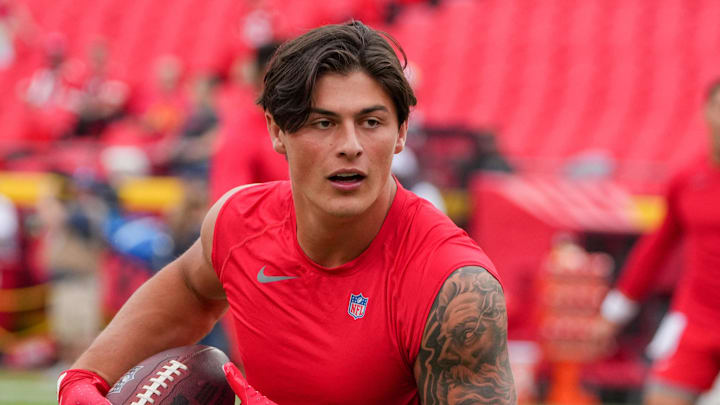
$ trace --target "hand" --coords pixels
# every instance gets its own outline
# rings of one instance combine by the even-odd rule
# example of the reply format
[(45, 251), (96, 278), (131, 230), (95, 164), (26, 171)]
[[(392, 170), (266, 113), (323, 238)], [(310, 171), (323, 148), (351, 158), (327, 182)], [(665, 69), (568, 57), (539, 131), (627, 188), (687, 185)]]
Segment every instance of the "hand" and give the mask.
[(593, 320), (591, 330), (591, 337), (598, 352), (598, 355), (605, 356), (612, 354), (617, 348), (616, 336), (617, 336), (621, 328), (618, 324), (608, 320), (601, 316), (599, 316)]
[(106, 381), (96, 373), (87, 370), (77, 369), (72, 369), (66, 371), (61, 374), (58, 380), (58, 403), (61, 405), (112, 405), (105, 397), (110, 387)]
[(226, 378), (231, 387), (240, 400), (241, 405), (252, 405), (256, 404), (271, 405), (278, 405), (274, 402), (273, 402), (261, 394), (248, 384), (241, 372), (238, 369), (232, 362), (228, 362), (223, 367)]

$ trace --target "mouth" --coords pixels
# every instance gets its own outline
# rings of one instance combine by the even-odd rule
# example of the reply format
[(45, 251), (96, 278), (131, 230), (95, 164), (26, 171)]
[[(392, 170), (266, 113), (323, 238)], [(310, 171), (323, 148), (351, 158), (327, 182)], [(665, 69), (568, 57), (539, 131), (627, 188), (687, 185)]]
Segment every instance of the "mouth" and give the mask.
[(353, 183), (358, 182), (363, 180), (366, 176), (359, 173), (341, 173), (343, 174), (338, 174), (327, 177), (334, 182), (347, 183)]
[(356, 189), (364, 180), (367, 176), (363, 173), (358, 171), (343, 171), (341, 172), (337, 172), (330, 176), (328, 178), (333, 186), (338, 189), (344, 191), (350, 191)]

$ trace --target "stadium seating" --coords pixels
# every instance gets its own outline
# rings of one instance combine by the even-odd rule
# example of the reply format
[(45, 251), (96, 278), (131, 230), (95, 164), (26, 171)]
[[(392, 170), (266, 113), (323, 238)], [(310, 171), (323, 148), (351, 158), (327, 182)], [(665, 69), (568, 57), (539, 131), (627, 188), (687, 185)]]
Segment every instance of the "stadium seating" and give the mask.
[(433, 125), (462, 122), (471, 126), (497, 128), (504, 151), (527, 169), (543, 169), (548, 161), (558, 165), (565, 159), (587, 150), (605, 150), (616, 160), (619, 179), (630, 186), (642, 189), (642, 183), (656, 181), (703, 149), (705, 145), (704, 127), (699, 113), (705, 86), (718, 74), (720, 27), (714, 22), (720, 15), (720, 3), (709, 1), (684, 2), (679, 0), (647, 1), (574, 2), (464, 1), (446, 1), (438, 10), (418, 8), (409, 13), (391, 30), (403, 45), (418, 73), (419, 110), (426, 123)]
[[(606, 151), (617, 163), (617, 174), (624, 183), (641, 189), (644, 182), (657, 180), (705, 147), (704, 129), (699, 111), (704, 86), (715, 76), (719, 58), (720, 27), (715, 23), (720, 15), (720, 3), (709, 0), (686, 2), (677, 0), (622, 2), (575, 2), (568, 0), (546, 3), (540, 2), (447, 0), (435, 9), (424, 4), (410, 5), (396, 25), (387, 28), (404, 45), (418, 80), (417, 87), (420, 103), (417, 115), (430, 125), (464, 124), (470, 127), (497, 128), (504, 151), (528, 170), (555, 169), (564, 159), (590, 149)], [(60, 32), (66, 36), (70, 56), (86, 60), (89, 47), (100, 37), (108, 43), (112, 75), (136, 84), (149, 80), (154, 57), (168, 52), (179, 55), (192, 73), (221, 67), (231, 50), (243, 47), (239, 25), (249, 9), (230, 0), (207, 2), (192, 0), (173, 1), (163, 0), (134, 2), (132, 7), (121, 1), (27, 0), (26, 4), (43, 33)], [(382, 9), (387, 1), (347, 0), (340, 6), (327, 8), (309, 7), (307, 0), (266, 3), (278, 33), (294, 34), (313, 25), (349, 17), (347, 10), (361, 10), (363, 6)], [(36, 54), (18, 61), (0, 81), (0, 92), (11, 95), (17, 82), (43, 62)], [(14, 106), (0, 111), (0, 129), (6, 139), (18, 132)], [(0, 106), (14, 103), (6, 95), (0, 102)], [(659, 174), (657, 161), (667, 164)]]

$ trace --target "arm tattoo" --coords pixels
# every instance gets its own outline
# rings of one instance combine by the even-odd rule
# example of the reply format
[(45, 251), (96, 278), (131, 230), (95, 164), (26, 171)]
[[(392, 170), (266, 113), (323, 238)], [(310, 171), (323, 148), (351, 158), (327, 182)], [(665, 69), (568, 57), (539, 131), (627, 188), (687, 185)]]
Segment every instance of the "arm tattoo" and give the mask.
[(419, 394), (423, 404), (514, 404), (516, 400), (514, 385), (507, 352), (507, 317), (504, 297), (499, 283), (486, 270), (479, 267), (464, 267), (455, 271), (445, 282), (434, 302), (428, 318), (415, 366), (415, 373)]

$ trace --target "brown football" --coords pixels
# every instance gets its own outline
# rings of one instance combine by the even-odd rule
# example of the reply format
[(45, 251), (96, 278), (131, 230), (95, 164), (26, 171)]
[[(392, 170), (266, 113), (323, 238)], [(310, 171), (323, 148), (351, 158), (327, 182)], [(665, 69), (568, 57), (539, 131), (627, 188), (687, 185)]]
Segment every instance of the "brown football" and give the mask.
[(220, 349), (201, 345), (193, 345), (170, 349), (152, 356), (132, 368), (121, 377), (109, 391), (106, 398), (114, 405), (235, 405), (235, 394), (227, 383), (221, 366), (230, 360)]

